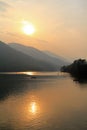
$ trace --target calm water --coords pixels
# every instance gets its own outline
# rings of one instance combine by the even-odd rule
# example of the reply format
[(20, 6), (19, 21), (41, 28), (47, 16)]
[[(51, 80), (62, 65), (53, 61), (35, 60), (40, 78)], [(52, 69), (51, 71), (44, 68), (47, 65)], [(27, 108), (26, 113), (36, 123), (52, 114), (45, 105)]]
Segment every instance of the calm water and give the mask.
[(30, 77), (26, 75), (0, 75), (0, 130), (87, 130), (87, 85), (86, 83), (82, 84), (77, 82), (74, 82), (70, 76), (65, 74), (57, 74), (49, 76), (50, 75), (45, 73), (44, 75), (39, 74), (36, 79), (30, 79)]

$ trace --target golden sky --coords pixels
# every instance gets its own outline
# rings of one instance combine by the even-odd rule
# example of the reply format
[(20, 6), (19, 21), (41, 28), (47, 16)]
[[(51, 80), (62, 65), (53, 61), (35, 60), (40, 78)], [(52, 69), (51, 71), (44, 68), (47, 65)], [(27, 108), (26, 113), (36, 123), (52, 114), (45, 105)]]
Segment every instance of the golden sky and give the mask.
[[(65, 56), (65, 57), (74, 59), (82, 57), (83, 58), (87, 58), (87, 9), (87, 0), (6, 0), (0, 0), (0, 40), (1, 40), (8, 43), (11, 42), (21, 43), (27, 45), (36, 47), (43, 50), (49, 50), (59, 55)], [(25, 35), (22, 30), (22, 21), (27, 21), (33, 24), (36, 30), (34, 34), (30, 36), (29, 35)]]

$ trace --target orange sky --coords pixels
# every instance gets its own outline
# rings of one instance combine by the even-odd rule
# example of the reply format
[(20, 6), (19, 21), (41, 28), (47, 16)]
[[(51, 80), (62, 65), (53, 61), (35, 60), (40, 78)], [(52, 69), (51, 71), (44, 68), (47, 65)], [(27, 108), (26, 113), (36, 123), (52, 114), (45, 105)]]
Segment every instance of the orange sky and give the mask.
[[(37, 48), (45, 50), (49, 50), (56, 53), (56, 54), (61, 55), (68, 58), (72, 58), (73, 59), (82, 57), (83, 58), (87, 58), (87, 40), (86, 36), (87, 32), (87, 0), (42, 0), (30, 0), (32, 1), (26, 0), (7, 0), (9, 1), (4, 0), (0, 0), (0, 40), (4, 41), (5, 42), (15, 42), (25, 44), (31, 46), (37, 47)], [(22, 22), (23, 20), (27, 21), (31, 23), (35, 26), (36, 30), (36, 32), (31, 36), (25, 35), (22, 31)]]

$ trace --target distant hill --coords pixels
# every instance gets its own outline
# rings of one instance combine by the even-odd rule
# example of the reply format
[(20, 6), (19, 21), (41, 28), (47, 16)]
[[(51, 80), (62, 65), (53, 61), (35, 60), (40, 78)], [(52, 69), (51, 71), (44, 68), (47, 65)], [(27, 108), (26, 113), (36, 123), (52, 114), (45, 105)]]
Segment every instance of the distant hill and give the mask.
[(53, 53), (54, 52), (46, 51), (48, 50), (42, 52), (44, 52), (44, 53), (54, 58), (57, 58), (59, 60), (60, 59), (61, 60), (66, 64), (70, 64), (70, 61), (67, 59), (63, 57)]
[(5, 72), (12, 71), (16, 72), (14, 71), (29, 71), (27, 70), (36, 71), (56, 71), (57, 69), (54, 65), (49, 63), (50, 62), (44, 62), (33, 57), (18, 51), (14, 49), (8, 45), (1, 41), (0, 42), (0, 72)]
[(61, 66), (69, 64), (68, 63), (68, 62), (63, 60), (62, 58), (56, 57), (58, 56), (53, 57), (49, 55), (44, 52), (37, 49), (29, 46), (25, 46), (17, 43), (13, 43), (9, 44), (9, 46), (17, 50), (18, 51), (19, 51), (29, 56), (31, 56), (36, 59), (41, 61), (42, 62), (47, 62), (53, 65), (53, 67), (54, 65), (56, 69), (59, 70)]

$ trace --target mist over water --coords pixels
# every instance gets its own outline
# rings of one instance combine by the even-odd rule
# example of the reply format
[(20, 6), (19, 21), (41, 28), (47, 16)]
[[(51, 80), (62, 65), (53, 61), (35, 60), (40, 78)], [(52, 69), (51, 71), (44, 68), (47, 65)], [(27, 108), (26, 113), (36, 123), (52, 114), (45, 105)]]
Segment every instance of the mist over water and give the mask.
[[(69, 75), (65, 74), (57, 73), (52, 75), (51, 73), (47, 74), (48, 73), (40, 74), (32, 73), (28, 73), (29, 75), (22, 74), (14, 75), (15, 74), (6, 75), (4, 74), (0, 75), (0, 130), (87, 130), (87, 84), (85, 83), (74, 82), (72, 78)], [(31, 78), (30, 79), (30, 74), (33, 75), (35, 74), (36, 78), (37, 79)]]

